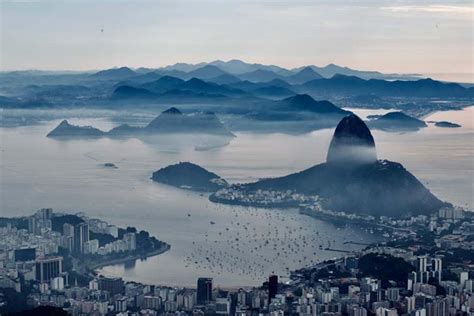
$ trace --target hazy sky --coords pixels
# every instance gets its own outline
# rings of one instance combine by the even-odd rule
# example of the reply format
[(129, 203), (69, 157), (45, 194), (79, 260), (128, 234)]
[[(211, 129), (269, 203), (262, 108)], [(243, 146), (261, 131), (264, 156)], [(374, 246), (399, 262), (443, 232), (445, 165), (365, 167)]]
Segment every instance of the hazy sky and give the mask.
[(137, 67), (141, 66), (154, 67), (180, 62), (194, 62), (235, 59), (291, 67), (307, 64), (323, 65), (333, 63), (359, 69), (379, 70), (386, 72), (435, 73), (473, 73), (474, 1), (334, 1), (231, 1), (227, 0), (203, 1), (99, 1), (0, 1), (1, 19), (1, 70), (28, 69), (84, 70), (124, 66)]

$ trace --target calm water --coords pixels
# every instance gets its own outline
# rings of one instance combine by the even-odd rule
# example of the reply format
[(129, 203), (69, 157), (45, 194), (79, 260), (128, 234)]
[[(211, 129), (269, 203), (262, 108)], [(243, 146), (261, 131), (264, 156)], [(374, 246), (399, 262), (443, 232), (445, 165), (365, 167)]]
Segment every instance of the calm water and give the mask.
[[(151, 142), (134, 139), (122, 140), (106, 139), (59, 141), (44, 137), (60, 120), (53, 120), (40, 125), (1, 129), (0, 162), (1, 216), (27, 215), (42, 207), (52, 207), (57, 210), (72, 212), (82, 211), (94, 217), (98, 217), (120, 226), (135, 226), (149, 231), (172, 246), (170, 251), (162, 255), (133, 263), (106, 267), (100, 272), (142, 282), (176, 285), (194, 285), (198, 276), (213, 276), (216, 284), (224, 286), (259, 285), (272, 272), (285, 276), (288, 270), (341, 254), (318, 249), (328, 246), (339, 249), (351, 249), (344, 241), (372, 242), (378, 237), (352, 227), (337, 228), (330, 224), (306, 217), (293, 210), (267, 210), (217, 205), (209, 202), (205, 196), (155, 183), (149, 180), (152, 172), (166, 165), (180, 161), (195, 162), (233, 182), (252, 181), (262, 177), (285, 175), (324, 161), (332, 130), (324, 130), (297, 136), (278, 134), (239, 134), (227, 146), (206, 151), (195, 151), (195, 145), (211, 145), (215, 140), (161, 139)], [(379, 157), (401, 162), (440, 198), (469, 208), (473, 207), (474, 146), (473, 107), (460, 111), (436, 113), (426, 120), (447, 120), (464, 125), (459, 129), (444, 129), (431, 126), (418, 132), (401, 134), (397, 133), (374, 132)], [(107, 129), (114, 125), (107, 119), (72, 118), (70, 122), (78, 124), (88, 124)], [(107, 169), (101, 165), (106, 162), (114, 162), (119, 169)]]

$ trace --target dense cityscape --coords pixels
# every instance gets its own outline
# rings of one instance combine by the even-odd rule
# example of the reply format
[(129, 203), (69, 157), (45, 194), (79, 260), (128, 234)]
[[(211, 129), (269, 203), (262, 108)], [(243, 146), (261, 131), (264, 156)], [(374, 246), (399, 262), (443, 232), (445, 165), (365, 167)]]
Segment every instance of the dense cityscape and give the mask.
[(27, 308), (41, 312), (64, 312), (73, 315), (338, 315), (364, 316), (369, 315), (385, 316), (402, 315), (428, 316), (474, 314), (474, 277), (473, 273), (474, 229), (473, 216), (458, 208), (441, 210), (431, 217), (420, 216), (399, 220), (385, 218), (373, 226), (384, 225), (389, 241), (369, 246), (359, 252), (347, 253), (337, 259), (325, 261), (291, 272), (290, 281), (280, 283), (277, 275), (261, 276), (262, 286), (228, 289), (213, 287), (213, 278), (202, 277), (196, 280), (196, 287), (190, 288), (169, 287), (158, 284), (142, 284), (95, 274), (93, 268), (133, 258), (142, 258), (165, 251), (169, 246), (144, 232), (132, 228), (122, 229), (97, 219), (91, 219), (82, 214), (68, 214), (54, 213), (52, 209), (42, 209), (27, 218), (2, 218), (0, 232), (0, 269), (1, 311), (9, 313)]

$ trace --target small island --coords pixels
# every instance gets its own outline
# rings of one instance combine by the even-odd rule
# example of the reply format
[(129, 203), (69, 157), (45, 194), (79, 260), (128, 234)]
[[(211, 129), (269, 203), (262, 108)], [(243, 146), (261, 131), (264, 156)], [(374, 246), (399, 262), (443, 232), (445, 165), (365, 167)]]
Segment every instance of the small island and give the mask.
[(195, 164), (188, 162), (180, 162), (180, 163), (162, 168), (153, 173), (151, 180), (173, 186), (186, 189), (203, 192), (214, 192), (220, 189), (227, 187), (228, 185), (227, 181), (215, 174)]
[(439, 122), (434, 122), (434, 124), (436, 127), (447, 128), (458, 128), (462, 127), (461, 125), (454, 123), (446, 121), (437, 121)]
[(67, 120), (63, 120), (57, 127), (47, 134), (47, 137), (52, 138), (96, 138), (105, 136), (106, 133), (94, 127), (90, 126), (78, 126), (70, 124)]
[(390, 112), (384, 115), (371, 115), (367, 117), (369, 118), (368, 125), (372, 128), (387, 131), (415, 131), (428, 126), (425, 122), (414, 117), (412, 117), (402, 112)]
[(116, 137), (120, 138), (127, 137), (144, 137), (156, 135), (185, 134), (198, 134), (219, 136), (226, 137), (234, 137), (235, 135), (229, 131), (226, 127), (213, 112), (198, 112), (187, 114), (183, 114), (178, 108), (173, 107), (164, 111), (148, 124), (144, 127), (132, 126), (125, 124), (117, 126), (106, 132), (91, 126), (78, 126), (70, 124), (67, 120), (64, 120), (46, 136), (50, 138), (85, 138)]
[(103, 166), (107, 168), (118, 169), (118, 168), (114, 163), (110, 163), (111, 162), (107, 163), (104, 163)]

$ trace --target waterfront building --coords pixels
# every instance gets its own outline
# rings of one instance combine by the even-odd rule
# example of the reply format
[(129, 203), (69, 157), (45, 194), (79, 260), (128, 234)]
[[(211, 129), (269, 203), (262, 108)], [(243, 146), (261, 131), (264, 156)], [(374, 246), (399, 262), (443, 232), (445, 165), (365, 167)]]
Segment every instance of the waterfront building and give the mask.
[(204, 305), (209, 302), (212, 301), (212, 278), (199, 278), (197, 282), (197, 304), (200, 305)]
[(117, 294), (123, 294), (124, 292), (124, 281), (120, 278), (110, 278), (102, 277), (98, 279), (98, 286), (99, 290), (107, 291), (109, 292), (111, 296), (113, 296)]
[(87, 223), (82, 222), (74, 226), (74, 232), (73, 241), (74, 239), (73, 247), (73, 251), (76, 253), (83, 253), (84, 251), (84, 245), (88, 240), (89, 242), (89, 227)]
[(136, 234), (134, 233), (126, 233), (125, 235), (124, 233), (123, 239), (126, 243), (128, 252), (129, 251), (133, 251), (136, 250)]
[(52, 279), (61, 275), (63, 271), (62, 269), (63, 257), (57, 256), (56, 257), (52, 257), (40, 258), (36, 260), (36, 267), (35, 265), (36, 273), (36, 280), (42, 283), (48, 282)]
[(278, 276), (276, 275), (272, 275), (269, 277), (268, 286), (268, 292), (269, 294), (268, 299), (268, 303), (270, 304), (272, 299), (275, 298), (276, 295), (278, 290)]

